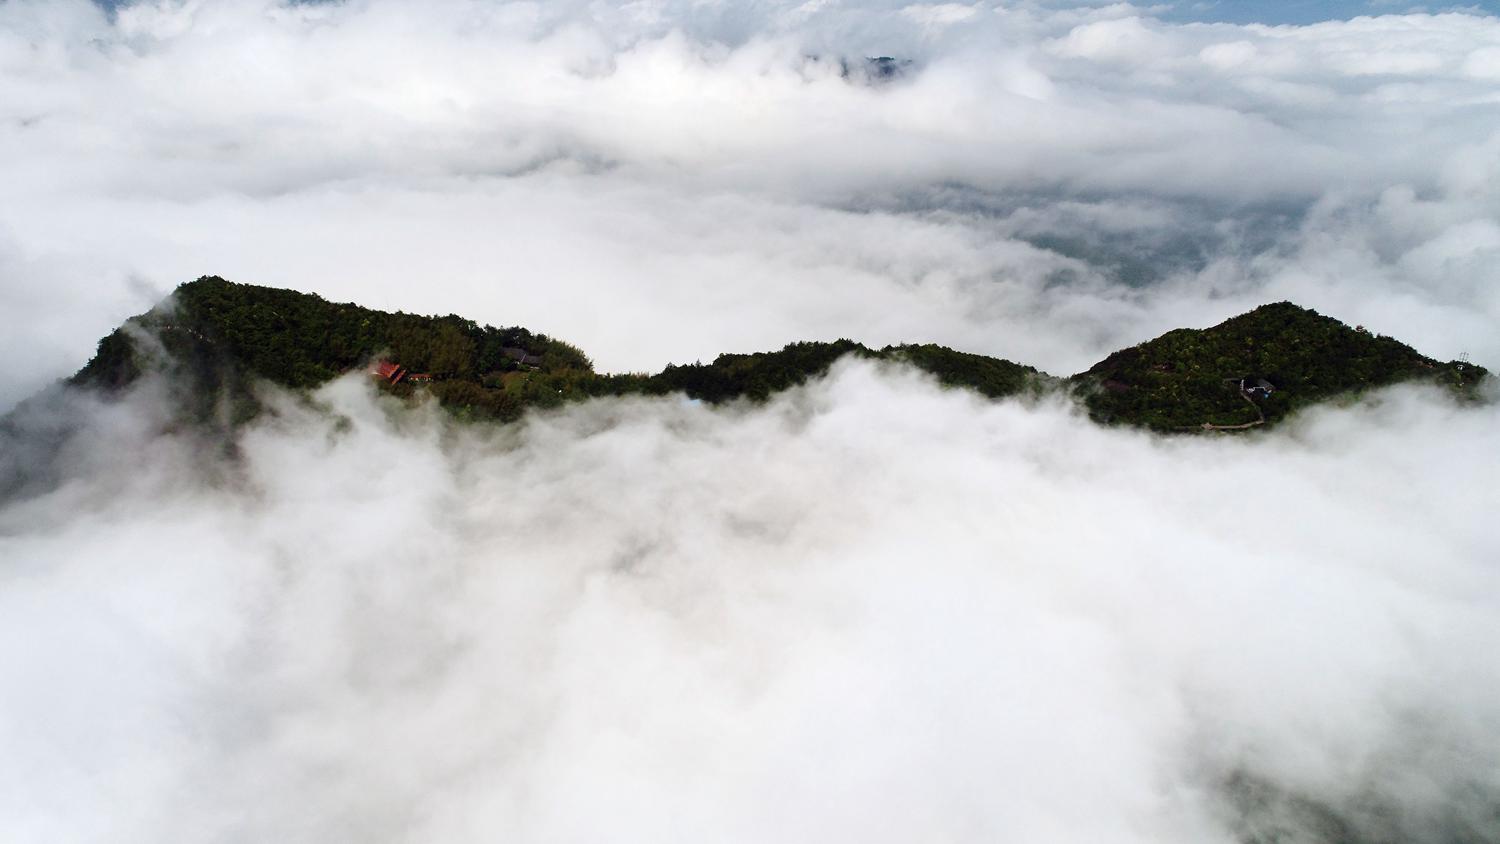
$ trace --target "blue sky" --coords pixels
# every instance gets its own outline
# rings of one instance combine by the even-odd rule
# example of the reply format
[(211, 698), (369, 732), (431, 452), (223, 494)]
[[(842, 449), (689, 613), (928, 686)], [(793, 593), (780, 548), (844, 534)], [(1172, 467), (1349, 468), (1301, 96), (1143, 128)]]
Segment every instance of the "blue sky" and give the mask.
[[(1175, 8), (1161, 14), (1165, 19), (1214, 21), (1240, 23), (1303, 24), (1334, 19), (1346, 19), (1359, 16), (1418, 11), (1435, 12), (1458, 9), (1500, 16), (1500, 0), (1474, 0), (1466, 3), (1422, 2), (1418, 0), (1265, 0), (1261, 2), (1247, 2), (1243, 0), (1184, 0), (1169, 4)], [(129, 4), (130, 0), (94, 0), (102, 7), (111, 8)], [(1148, 0), (1135, 0), (1142, 6), (1154, 5)], [(317, 3), (323, 0), (306, 0)]]
[(1268, 0), (1264, 2), (1245, 2), (1241, 0), (1202, 0), (1175, 4), (1176, 10), (1161, 15), (1167, 19), (1218, 21), (1239, 23), (1304, 24), (1333, 19), (1346, 19), (1363, 15), (1374, 15), (1418, 11), (1437, 12), (1457, 9), (1494, 15), (1500, 14), (1500, 0), (1482, 0), (1470, 3), (1423, 3), (1418, 0), (1302, 0)]

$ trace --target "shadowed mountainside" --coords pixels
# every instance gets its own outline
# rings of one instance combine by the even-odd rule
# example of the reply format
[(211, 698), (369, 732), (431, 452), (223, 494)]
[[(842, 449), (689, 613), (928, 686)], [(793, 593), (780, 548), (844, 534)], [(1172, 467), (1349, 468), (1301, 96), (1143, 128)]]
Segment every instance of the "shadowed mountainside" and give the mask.
[(1266, 305), (1206, 329), (1176, 329), (1142, 344), (1116, 352), (1072, 379), (1095, 421), (1133, 424), (1163, 431), (1211, 428), (1241, 428), (1272, 423), (1307, 405), (1405, 381), (1430, 381), (1470, 396), (1487, 371), (1459, 361), (1438, 362), (1389, 337), (1376, 335), (1287, 302)]
[(1269, 304), (1205, 330), (1179, 329), (1113, 355), (1065, 381), (1016, 363), (928, 344), (870, 348), (851, 340), (794, 343), (774, 352), (720, 355), (712, 363), (669, 366), (657, 374), (599, 374), (579, 348), (520, 327), (496, 328), (453, 315), (434, 317), (377, 311), (308, 294), (204, 278), (180, 286), (168, 300), (102, 339), (95, 357), (68, 382), (73, 385), (117, 391), (152, 369), (175, 375), (184, 409), (194, 418), (232, 424), (253, 417), (259, 408), (252, 387), (258, 378), (297, 390), (316, 386), (352, 369), (387, 360), (393, 373), (379, 380), (384, 389), (404, 397), (426, 391), (462, 418), (512, 420), (529, 408), (600, 396), (683, 394), (702, 401), (760, 400), (822, 374), (845, 354), (904, 363), (933, 374), (941, 383), (997, 398), (1067, 386), (1098, 422), (1141, 426), (1163, 431), (1211, 428), (1246, 428), (1273, 423), (1307, 404), (1409, 380), (1433, 381), (1471, 398), (1486, 370), (1456, 361), (1441, 364), (1388, 337), (1374, 335), (1289, 303)]
[(1011, 395), (1052, 381), (1031, 367), (930, 345), (894, 346), (873, 350), (853, 341), (793, 343), (776, 352), (719, 355), (712, 363), (669, 366), (658, 374), (598, 374), (582, 351), (564, 342), (517, 327), (498, 329), (456, 316), (432, 317), (375, 311), (352, 304), (328, 302), (315, 295), (229, 282), (215, 276), (181, 285), (168, 300), (101, 339), (96, 356), (69, 381), (72, 385), (116, 390), (130, 384), (147, 371), (164, 370), (185, 386), (182, 397), (191, 415), (231, 422), (246, 420), (258, 410), (251, 384), (259, 378), (293, 389), (310, 388), (376, 360), (389, 360), (413, 376), (381, 380), (385, 389), (402, 396), (425, 390), (462, 417), (516, 419), (530, 406), (546, 407), (589, 397), (682, 392), (695, 399), (718, 402), (739, 398), (761, 399), (823, 373), (844, 354), (907, 362), (932, 373), (946, 384), (968, 387), (994, 398)]

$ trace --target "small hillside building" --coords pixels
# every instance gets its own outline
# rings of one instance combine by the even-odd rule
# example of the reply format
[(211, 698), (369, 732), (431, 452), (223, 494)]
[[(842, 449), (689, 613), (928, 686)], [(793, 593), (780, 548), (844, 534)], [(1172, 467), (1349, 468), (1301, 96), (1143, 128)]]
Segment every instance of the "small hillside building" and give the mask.
[(396, 384), (403, 380), (408, 374), (405, 368), (391, 361), (380, 360), (372, 368), (371, 373), (391, 384)]
[(403, 382), (410, 383), (429, 383), (433, 381), (433, 376), (429, 373), (421, 373), (411, 372), (401, 365), (388, 360), (380, 360), (371, 367), (370, 373), (392, 385)]
[(1242, 393), (1252, 398), (1267, 398), (1275, 391), (1275, 387), (1266, 379), (1254, 376), (1248, 376), (1239, 380), (1239, 387)]
[(503, 355), (523, 366), (538, 367), (542, 361), (541, 357), (530, 353), (524, 349), (515, 347), (503, 347), (501, 350)]

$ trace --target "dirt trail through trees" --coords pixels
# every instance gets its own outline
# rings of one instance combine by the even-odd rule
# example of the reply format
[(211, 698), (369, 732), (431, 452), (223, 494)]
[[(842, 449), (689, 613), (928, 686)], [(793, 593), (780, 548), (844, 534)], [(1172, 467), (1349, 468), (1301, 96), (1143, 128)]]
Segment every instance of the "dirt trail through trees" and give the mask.
[(1261, 408), (1249, 395), (1245, 390), (1240, 389), (1238, 394), (1256, 410), (1258, 419), (1247, 423), (1232, 425), (1217, 425), (1206, 421), (1199, 426), (1191, 426), (1184, 430), (1243, 430), (1265, 424), (1265, 417)]

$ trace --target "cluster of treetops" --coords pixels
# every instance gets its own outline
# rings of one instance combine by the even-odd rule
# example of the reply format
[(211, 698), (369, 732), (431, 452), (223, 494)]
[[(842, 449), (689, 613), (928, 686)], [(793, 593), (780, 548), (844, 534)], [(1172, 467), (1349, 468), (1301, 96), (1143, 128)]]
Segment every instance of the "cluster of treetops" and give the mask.
[[(851, 340), (794, 343), (774, 352), (720, 355), (713, 362), (671, 366), (656, 374), (601, 374), (578, 347), (522, 328), (495, 328), (453, 315), (436, 317), (384, 312), (301, 293), (204, 277), (179, 287), (168, 300), (101, 339), (96, 355), (69, 383), (118, 390), (152, 369), (173, 372), (187, 414), (238, 424), (261, 410), (254, 386), (261, 379), (294, 389), (315, 387), (344, 373), (384, 359), (431, 380), (376, 378), (382, 389), (404, 397), (431, 396), (462, 418), (513, 420), (529, 409), (602, 396), (682, 394), (711, 404), (739, 399), (758, 401), (827, 372), (835, 361), (847, 355), (904, 363), (932, 374), (941, 384), (971, 389), (992, 398), (1067, 389), (1079, 398), (1096, 421), (1168, 431), (1275, 421), (1308, 404), (1408, 380), (1431, 381), (1473, 399), (1486, 370), (1460, 361), (1440, 363), (1389, 337), (1375, 335), (1288, 303), (1269, 304), (1205, 330), (1180, 329), (1111, 355), (1085, 372), (1066, 378), (1053, 377), (1025, 365), (930, 344), (869, 348)], [(1245, 379), (1273, 387), (1248, 394), (1242, 389)]]

